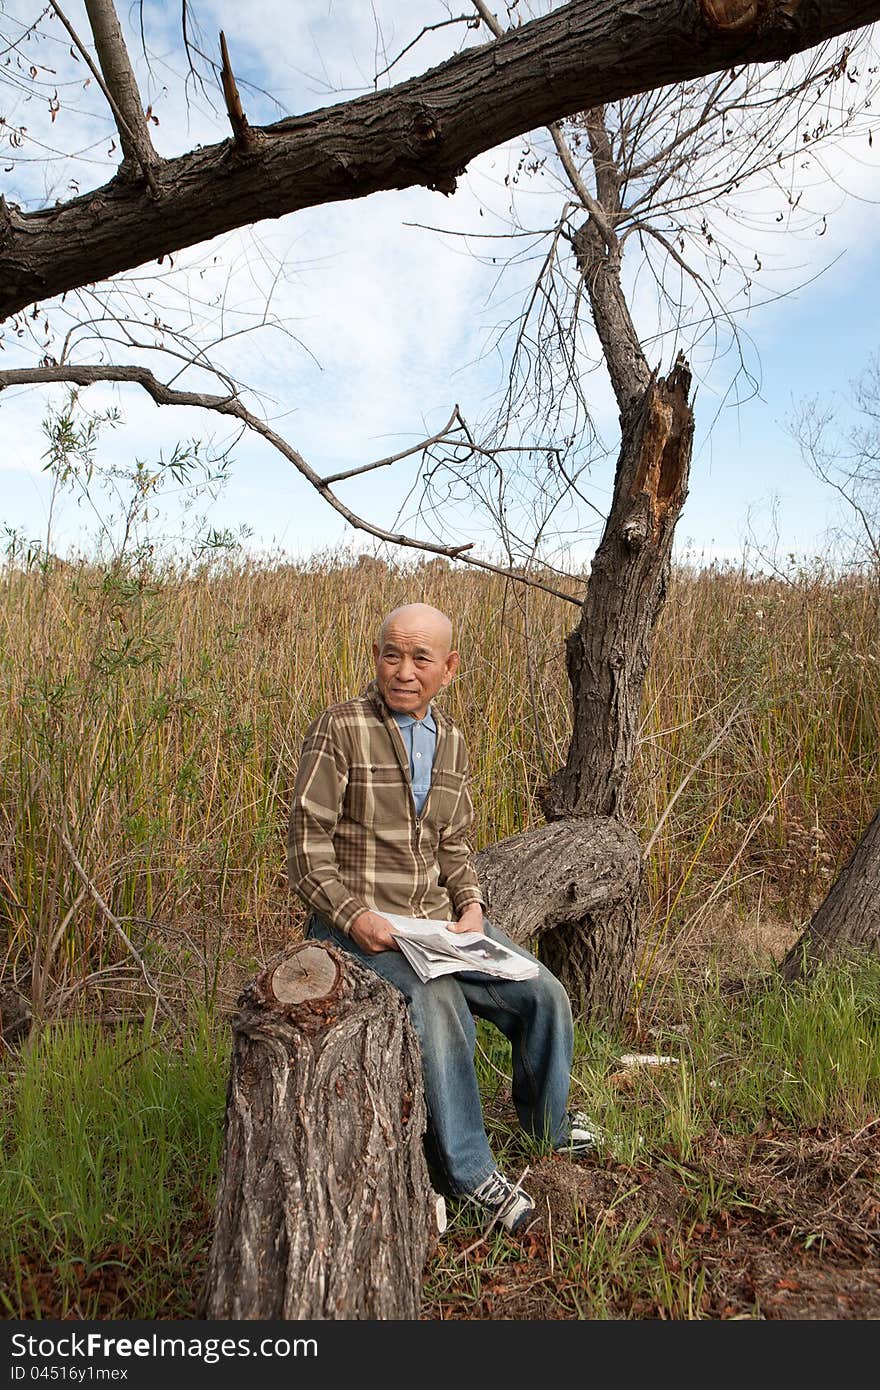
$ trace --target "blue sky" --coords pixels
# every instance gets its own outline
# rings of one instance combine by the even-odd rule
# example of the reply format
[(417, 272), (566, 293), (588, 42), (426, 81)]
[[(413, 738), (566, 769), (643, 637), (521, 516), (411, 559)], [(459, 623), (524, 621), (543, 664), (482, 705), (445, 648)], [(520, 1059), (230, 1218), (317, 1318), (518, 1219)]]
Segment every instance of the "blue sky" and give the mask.
[[(195, 267), (196, 282), (226, 296), (227, 322), (241, 327), (259, 314), (268, 285), (278, 273), (272, 310), (283, 326), (240, 337), (220, 353), (222, 361), (252, 388), (265, 414), (320, 473), (347, 468), (404, 448), (444, 424), (456, 402), (476, 421), (501, 380), (499, 358), (484, 351), (500, 318), (512, 312), (527, 283), (525, 269), (497, 284), (497, 268), (479, 263), (462, 239), (424, 229), (439, 226), (456, 231), (503, 224), (505, 174), (520, 150), (516, 144), (475, 160), (452, 199), (419, 188), (307, 211), (184, 253), (179, 265)], [(737, 406), (723, 403), (732, 380), (728, 361), (697, 366), (696, 437), (690, 492), (676, 535), (678, 555), (735, 560), (753, 542), (806, 556), (822, 551), (837, 503), (806, 469), (784, 423), (799, 399), (814, 394), (841, 397), (879, 345), (880, 260), (876, 234), (880, 180), (873, 155), (847, 171), (852, 198), (829, 197), (835, 210), (821, 239), (811, 229), (773, 248), (779, 271), (766, 277), (767, 290), (786, 296), (739, 319), (758, 392)], [(305, 0), (294, 8), (274, 0), (254, 0), (242, 25), (240, 5), (213, 0), (198, 9), (207, 44), (224, 28), (252, 123), (274, 119), (281, 113), (247, 85), (249, 80), (275, 94), (285, 111), (309, 110), (369, 86), (382, 43), (390, 55), (446, 10), (435, 0), (357, 4), (352, 0)], [(215, 527), (250, 527), (249, 549), (304, 555), (326, 548), (370, 549), (369, 538), (355, 534), (261, 441), (243, 438), (234, 447), (230, 481), (210, 514)], [(40, 459), (45, 444), (39, 427), (52, 394), (34, 388), (0, 398), (0, 522), (24, 536), (45, 537), (51, 512), (54, 549), (87, 542), (94, 518), (72, 497), (54, 498)], [(65, 158), (17, 166), (6, 195), (31, 207), (64, 193), (71, 178), (98, 185), (113, 169), (104, 149), (113, 132), (98, 93), (73, 86), (79, 77), (50, 33), (64, 103), (57, 122), (48, 123), (39, 102), (20, 97), (17, 116), (34, 137), (54, 142)], [(198, 96), (187, 110), (181, 95), (183, 68), (177, 48), (178, 5), (150, 8), (151, 73), (138, 58), (141, 89), (161, 119), (153, 137), (164, 155), (226, 137), (225, 118)], [(120, 407), (126, 425), (106, 434), (100, 457), (107, 464), (169, 453), (177, 439), (225, 432), (207, 412), (160, 411), (136, 390), (101, 387), (87, 393), (91, 408)], [(414, 470), (383, 471), (340, 490), (346, 501), (381, 526), (389, 527)], [(428, 37), (393, 71), (401, 77), (425, 69), (454, 51), (455, 37), (444, 29)], [(606, 381), (594, 372), (586, 381), (602, 436), (613, 444), (616, 414)], [(5, 334), (4, 366), (33, 362), (36, 347)], [(4, 33), (37, 17), (38, 6), (6, 0)], [(598, 506), (610, 495), (610, 465), (605, 463), (584, 484)], [(569, 554), (587, 561), (596, 534), (586, 524)], [(477, 518), (449, 519), (450, 535), (457, 526), (493, 546)], [(526, 190), (527, 217), (549, 203), (547, 188)], [(87, 27), (79, 0), (68, 11), (81, 32)], [(90, 146), (89, 163), (70, 155)], [(656, 365), (671, 366), (665, 346)], [(92, 360), (83, 341), (78, 360)], [(168, 315), (177, 312), (162, 290)]]

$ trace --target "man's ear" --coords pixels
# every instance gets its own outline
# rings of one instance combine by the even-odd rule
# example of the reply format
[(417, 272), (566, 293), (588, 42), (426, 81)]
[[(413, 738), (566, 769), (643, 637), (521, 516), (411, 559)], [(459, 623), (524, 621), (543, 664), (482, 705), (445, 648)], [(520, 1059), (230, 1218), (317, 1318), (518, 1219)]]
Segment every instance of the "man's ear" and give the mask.
[(458, 651), (451, 651), (446, 658), (446, 668), (443, 683), (444, 687), (449, 684), (456, 674), (459, 668), (460, 656)]
[(372, 647), (373, 660), (375, 664), (378, 664), (379, 656), (379, 648), (378, 644), (374, 640)]

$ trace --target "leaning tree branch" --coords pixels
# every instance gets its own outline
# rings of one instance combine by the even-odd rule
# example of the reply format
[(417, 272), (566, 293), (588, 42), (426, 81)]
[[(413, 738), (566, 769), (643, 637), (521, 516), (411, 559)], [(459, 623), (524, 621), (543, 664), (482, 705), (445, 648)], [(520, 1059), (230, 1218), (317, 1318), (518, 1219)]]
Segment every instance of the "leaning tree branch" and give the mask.
[[(470, 565), (542, 590), (581, 608), (581, 599), (516, 570), (499, 566), (467, 554), (473, 543), (454, 546), (445, 546), (418, 539), (401, 532), (390, 532), (374, 525), (356, 513), (336, 496), (326, 479), (321, 477), (292, 445), (232, 395), (227, 396), (178, 390), (168, 387), (145, 368), (130, 366), (63, 366), (15, 369), (0, 372), (0, 392), (11, 386), (64, 383), (86, 387), (103, 382), (131, 383), (141, 386), (157, 404), (195, 407), (208, 410), (237, 419), (251, 431), (263, 438), (284, 456), (329, 505), (354, 528), (392, 545), (419, 550), (454, 560), (460, 560)], [(334, 478), (353, 476), (391, 461), (381, 460)], [(422, 442), (426, 448), (442, 435)], [(410, 448), (399, 456), (404, 458), (416, 451)]]
[(152, 167), (157, 158), (151, 142), (139, 92), (112, 0), (85, 0), (86, 7), (100, 64), (100, 71), (83, 42), (56, 1), (48, 1), (86, 63), (110, 106), (119, 134), (124, 156), (122, 176), (128, 178), (129, 172), (125, 162), (139, 166), (154, 197), (159, 194)]
[(880, 18), (879, 0), (611, 0), (572, 0), (564, 6), (397, 86), (262, 128), (253, 148), (245, 154), (228, 140), (155, 165), (159, 197), (119, 176), (103, 187), (62, 204), (28, 213), (0, 202), (0, 320), (48, 297), (99, 280), (235, 228), (312, 206), (362, 197), (380, 190), (420, 185), (451, 194), (471, 158), (505, 141), (578, 111), (745, 62), (775, 61)]

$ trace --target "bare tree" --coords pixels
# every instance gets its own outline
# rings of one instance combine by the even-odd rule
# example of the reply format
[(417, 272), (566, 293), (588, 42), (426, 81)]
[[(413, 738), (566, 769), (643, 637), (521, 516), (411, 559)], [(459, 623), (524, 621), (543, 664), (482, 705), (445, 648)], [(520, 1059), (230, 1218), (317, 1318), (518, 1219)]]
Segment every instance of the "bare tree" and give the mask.
[(875, 352), (859, 378), (852, 386), (848, 403), (824, 402), (818, 397), (802, 402), (789, 424), (790, 431), (800, 447), (803, 458), (815, 475), (835, 492), (842, 503), (845, 517), (842, 536), (848, 553), (880, 581), (880, 353)]

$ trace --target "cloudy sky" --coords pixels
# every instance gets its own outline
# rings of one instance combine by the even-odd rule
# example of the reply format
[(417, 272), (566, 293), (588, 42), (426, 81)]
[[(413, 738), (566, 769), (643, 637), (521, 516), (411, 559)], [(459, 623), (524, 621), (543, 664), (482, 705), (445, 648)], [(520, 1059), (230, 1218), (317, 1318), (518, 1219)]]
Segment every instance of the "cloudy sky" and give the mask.
[[(537, 238), (501, 239), (512, 211), (526, 231), (551, 226), (562, 196), (552, 165), (522, 177), (513, 202), (508, 180), (524, 148), (519, 141), (475, 159), (452, 198), (418, 188), (294, 214), (192, 249), (177, 257), (172, 281), (146, 286), (157, 265), (131, 273), (123, 301), (144, 340), (150, 314), (203, 344), (233, 332), (211, 355), (250, 390), (249, 400), (321, 474), (342, 471), (407, 448), (444, 425), (456, 403), (471, 423), (487, 420), (506, 378), (508, 336), (498, 331), (517, 317), (543, 251)], [(834, 497), (806, 469), (785, 425), (800, 401), (817, 394), (840, 403), (878, 343), (880, 130), (869, 145), (865, 126), (822, 167), (805, 152), (800, 173), (811, 215), (786, 233), (752, 218), (748, 251), (760, 261), (748, 299), (735, 304), (747, 374), (737, 374), (729, 336), (694, 347), (697, 430), (690, 493), (676, 536), (679, 556), (738, 558), (746, 545), (809, 556), (821, 550), (837, 511)], [(433, 0), (250, 0), (200, 0), (193, 13), (194, 41), (213, 57), (223, 29), (251, 124), (265, 123), (361, 94), (421, 31), (465, 11)], [(0, 92), (6, 135), (1, 145), (6, 197), (30, 209), (104, 182), (114, 170), (113, 127), (99, 92), (55, 20), (41, 19), (42, 4), (0, 0), (0, 41), (8, 84)], [(336, 547), (369, 548), (264, 442), (245, 437), (234, 443), (229, 480), (210, 513), (214, 527), (249, 528), (251, 550), (302, 555)], [(50, 538), (56, 550), (87, 543), (99, 519), (77, 494), (53, 492), (41, 422), (65, 394), (29, 387), (0, 397), (0, 523), (23, 537)], [(157, 150), (164, 156), (226, 138), (228, 131), (215, 80), (203, 63), (204, 86), (186, 73), (176, 2), (143, 4), (146, 50), (133, 32), (131, 44)], [(134, 388), (100, 387), (83, 397), (92, 410), (120, 409), (124, 422), (103, 434), (96, 457), (105, 468), (170, 456), (176, 441), (212, 437), (217, 448), (231, 441), (222, 421), (204, 411), (159, 410)], [(56, 356), (67, 332), (74, 360), (135, 360), (128, 348), (97, 343), (98, 328), (83, 329), (105, 301), (99, 290), (67, 297), (20, 336), (4, 325), (3, 366), (33, 364), (46, 351)], [(602, 370), (585, 370), (582, 384), (604, 449), (581, 479), (582, 494), (600, 510), (608, 498), (617, 413)], [(340, 487), (343, 500), (380, 527), (391, 526), (418, 474), (410, 462)], [(486, 39), (458, 24), (431, 29), (378, 80), (383, 87), (442, 61), (463, 45)], [(484, 518), (459, 505), (441, 517), (445, 535), (472, 538), (496, 555)], [(561, 516), (569, 556), (586, 562), (596, 539), (588, 510)], [(657, 314), (633, 261), (630, 286), (641, 332), (654, 333)], [(652, 365), (669, 368), (678, 343), (667, 333), (648, 348)], [(70, 0), (64, 9), (80, 34), (88, 32), (81, 0)], [(429, 535), (431, 522), (403, 506), (409, 529)], [(177, 385), (217, 389), (191, 371)], [(183, 290), (200, 298), (198, 328)], [(536, 131), (527, 144), (540, 153), (548, 142)], [(9, 131), (25, 126), (21, 142), (12, 149)], [(168, 499), (168, 525), (175, 524), (175, 501)]]

